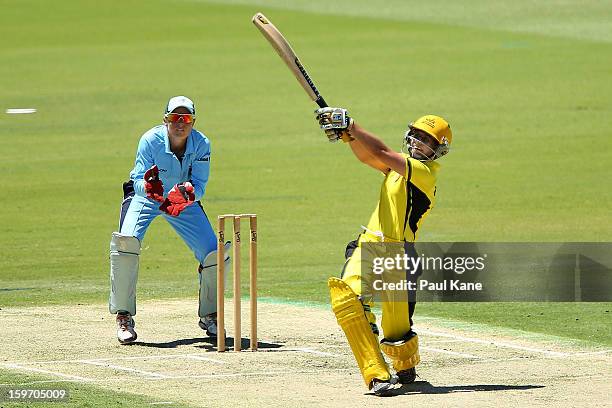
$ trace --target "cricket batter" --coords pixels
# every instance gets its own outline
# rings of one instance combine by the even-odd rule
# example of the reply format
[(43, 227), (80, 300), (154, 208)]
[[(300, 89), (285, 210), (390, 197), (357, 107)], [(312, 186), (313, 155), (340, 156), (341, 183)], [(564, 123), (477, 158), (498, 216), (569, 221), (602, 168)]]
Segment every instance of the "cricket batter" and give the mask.
[[(439, 116), (429, 115), (421, 117), (409, 125), (404, 137), (404, 144), (409, 154), (393, 151), (377, 137), (354, 122), (345, 109), (328, 107), (317, 110), (317, 120), (329, 139), (333, 141), (340, 138), (348, 143), (357, 159), (385, 175), (381, 188), (379, 202), (368, 223), (356, 242), (351, 242), (347, 248), (347, 259), (340, 279), (330, 278), (327, 283), (330, 289), (332, 308), (354, 354), (366, 384), (377, 396), (387, 394), (398, 379), (401, 384), (413, 383), (416, 377), (415, 366), (419, 363), (418, 336), (411, 328), (415, 302), (404, 292), (385, 293), (382, 299), (382, 328), (384, 336), (379, 345), (376, 318), (371, 311), (373, 300), (369, 285), (372, 280), (371, 243), (397, 243), (407, 255), (414, 251), (413, 246), (422, 223), (434, 206), (436, 191), (436, 181), (440, 166), (435, 160), (448, 153), (452, 137), (452, 133), (448, 122)], [(381, 351), (390, 358), (397, 376), (392, 376)]]
[(164, 112), (163, 123), (150, 129), (141, 137), (136, 154), (135, 164), (128, 181), (123, 184), (124, 196), (121, 208), (119, 232), (112, 233), (110, 248), (110, 285), (109, 312), (116, 315), (118, 341), (123, 344), (134, 342), (137, 336), (133, 317), (136, 313), (136, 292), (141, 244), (150, 223), (160, 215), (170, 224), (193, 252), (199, 263), (199, 325), (210, 336), (217, 336), (216, 315), (216, 236), (200, 202), (204, 195), (209, 177), (211, 152), (209, 140), (205, 135), (193, 128), (196, 118), (196, 110), (193, 102), (185, 96), (177, 96), (170, 99)]

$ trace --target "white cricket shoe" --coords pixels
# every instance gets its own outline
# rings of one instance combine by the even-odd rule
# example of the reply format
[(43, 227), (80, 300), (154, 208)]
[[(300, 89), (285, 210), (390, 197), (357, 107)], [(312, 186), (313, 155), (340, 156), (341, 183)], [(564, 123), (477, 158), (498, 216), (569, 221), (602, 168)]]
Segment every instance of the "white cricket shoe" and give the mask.
[(212, 313), (200, 319), (198, 323), (200, 328), (206, 331), (207, 335), (211, 337), (217, 337), (218, 330), (217, 327), (217, 313)]
[(398, 378), (396, 375), (392, 375), (390, 379), (385, 381), (376, 378), (372, 381), (371, 385), (371, 389), (375, 395), (380, 396), (387, 396), (391, 394), (397, 388), (396, 384), (398, 383)]
[(133, 319), (130, 314), (117, 314), (116, 319), (117, 324), (118, 328), (117, 331), (117, 337), (118, 341), (122, 344), (128, 344), (134, 342), (137, 338), (137, 334), (134, 329), (135, 323)]

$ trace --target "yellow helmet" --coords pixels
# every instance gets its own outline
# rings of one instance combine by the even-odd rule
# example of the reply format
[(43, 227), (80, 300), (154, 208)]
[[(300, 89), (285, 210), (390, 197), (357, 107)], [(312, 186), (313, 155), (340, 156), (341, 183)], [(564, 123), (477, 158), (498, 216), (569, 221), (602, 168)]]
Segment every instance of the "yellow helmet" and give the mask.
[[(452, 132), (450, 126), (446, 120), (439, 116), (433, 115), (426, 115), (419, 118), (414, 122), (409, 125), (409, 131), (412, 129), (418, 129), (432, 136), (439, 144), (435, 151), (434, 157), (431, 159), (433, 160), (447, 154), (450, 149), (450, 145), (452, 141)], [(406, 132), (406, 137), (408, 137), (408, 132)]]

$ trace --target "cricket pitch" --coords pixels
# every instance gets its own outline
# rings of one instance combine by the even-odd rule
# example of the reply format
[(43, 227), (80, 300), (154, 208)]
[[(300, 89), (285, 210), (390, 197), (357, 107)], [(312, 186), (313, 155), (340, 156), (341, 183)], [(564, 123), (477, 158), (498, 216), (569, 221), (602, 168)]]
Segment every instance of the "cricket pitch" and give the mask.
[[(259, 303), (259, 352), (233, 352), (232, 312), (229, 303), (226, 312), (229, 352), (217, 353), (215, 340), (206, 337), (197, 324), (196, 301), (173, 300), (141, 302), (135, 321), (139, 338), (134, 345), (120, 346), (115, 337), (115, 322), (104, 305), (90, 305), (0, 309), (0, 319), (3, 323), (3, 346), (0, 352), (0, 369), (49, 377), (49, 381), (71, 381), (91, 384), (97, 387), (150, 396), (170, 405), (174, 402), (206, 407), (247, 406), (251, 407), (290, 406), (397, 406), (410, 401), (411, 406), (426, 407), (455, 406), (486, 407), (493, 406), (570, 407), (605, 406), (612, 393), (612, 350), (554, 337), (499, 330), (485, 326), (472, 325), (419, 316), (417, 310), (415, 331), (419, 332), (422, 363), (416, 368), (419, 375), (415, 384), (402, 386), (389, 398), (377, 398), (367, 391), (343, 334), (329, 308), (272, 303)], [(247, 304), (243, 303), (243, 335), (249, 333)], [(248, 349), (248, 338), (242, 338), (243, 347)]]

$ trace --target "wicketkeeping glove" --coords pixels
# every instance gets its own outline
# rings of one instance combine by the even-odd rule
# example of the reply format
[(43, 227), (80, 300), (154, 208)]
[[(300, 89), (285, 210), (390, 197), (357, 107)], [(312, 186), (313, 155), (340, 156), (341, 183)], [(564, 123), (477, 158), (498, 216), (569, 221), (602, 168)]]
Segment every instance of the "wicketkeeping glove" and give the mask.
[(350, 130), (353, 124), (353, 120), (349, 115), (347, 109), (339, 108), (327, 107), (325, 108), (321, 108), (315, 111), (317, 120), (322, 130), (324, 131), (330, 142), (334, 142), (341, 138), (345, 142), (349, 142), (354, 139), (350, 135)]
[(163, 203), (165, 198), (163, 197), (164, 191), (163, 185), (159, 177), (159, 171), (157, 165), (155, 165), (145, 172), (144, 177), (145, 184), (144, 185), (145, 192), (148, 198)]
[(190, 182), (184, 182), (186, 183), (176, 184), (170, 191), (167, 197), (159, 208), (159, 209), (172, 216), (177, 216), (188, 206), (194, 203), (195, 199), (194, 188)]

